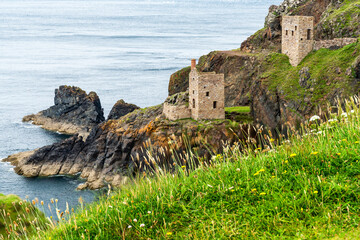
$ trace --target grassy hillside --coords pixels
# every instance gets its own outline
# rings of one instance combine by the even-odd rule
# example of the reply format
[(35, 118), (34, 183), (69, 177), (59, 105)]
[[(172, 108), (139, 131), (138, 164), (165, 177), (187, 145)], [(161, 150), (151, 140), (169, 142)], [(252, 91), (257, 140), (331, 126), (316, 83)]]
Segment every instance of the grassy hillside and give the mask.
[[(43, 229), (46, 222), (44, 214), (42, 213), (30, 203), (26, 201), (21, 200), (18, 196), (14, 195), (6, 195), (0, 194), (0, 239), (8, 239), (8, 237), (12, 239), (18, 239), (25, 238), (35, 232), (37, 227), (41, 228)], [(36, 203), (35, 199), (34, 201), (35, 205)]]
[(275, 140), (269, 136), (265, 136), (263, 149), (256, 146), (249, 148), (244, 152), (240, 152), (241, 143), (224, 147), (224, 154), (212, 157), (211, 164), (203, 164), (195, 170), (188, 169), (191, 164), (179, 166), (177, 173), (165, 173), (159, 168), (155, 176), (142, 176), (120, 190), (115, 192), (62, 221), (59, 226), (43, 233), (43, 239), (246, 239), (320, 239), (349, 237), (352, 239), (359, 236), (360, 206), (360, 131), (360, 109), (349, 103), (346, 114), (341, 112), (330, 120), (319, 124), (319, 120), (315, 120), (307, 125), (307, 134), (301, 136), (295, 133), (287, 140), (279, 140), (282, 144), (275, 147)]

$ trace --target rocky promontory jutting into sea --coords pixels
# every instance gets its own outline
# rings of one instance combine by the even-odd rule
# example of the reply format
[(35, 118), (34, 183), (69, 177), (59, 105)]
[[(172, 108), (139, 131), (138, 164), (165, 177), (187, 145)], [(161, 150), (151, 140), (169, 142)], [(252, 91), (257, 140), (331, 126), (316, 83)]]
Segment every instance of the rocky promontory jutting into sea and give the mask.
[[(63, 174), (79, 174), (88, 181), (78, 188), (100, 188), (107, 185), (120, 186), (129, 177), (158, 165), (170, 168), (176, 159), (170, 156), (186, 155), (188, 148), (196, 149), (200, 160), (209, 159), (211, 155), (222, 150), (224, 142), (232, 143), (241, 140), (257, 143), (257, 129), (265, 127), (274, 132), (283, 130), (288, 125), (297, 127), (321, 108), (358, 93), (360, 89), (360, 51), (358, 38), (360, 31), (359, 25), (351, 23), (359, 21), (359, 17), (354, 16), (349, 23), (343, 16), (334, 14), (331, 10), (341, 7), (340, 1), (325, 0), (305, 1), (286, 0), (279, 6), (271, 6), (263, 28), (243, 42), (239, 49), (230, 51), (215, 51), (201, 57), (197, 66), (187, 67), (171, 75), (169, 86), (169, 97), (165, 102), (166, 110), (164, 115), (162, 105), (142, 109), (119, 100), (105, 122), (99, 99), (95, 93), (87, 94), (77, 87), (61, 87), (56, 91), (55, 106), (24, 119), (41, 125), (47, 129), (68, 133), (75, 135), (61, 142), (24, 154), (13, 155), (6, 159), (16, 166), (15, 171), (27, 177), (48, 176)], [(226, 119), (199, 119), (200, 106), (207, 101), (210, 109), (225, 108)], [(225, 107), (247, 106), (251, 108), (250, 117), (245, 114), (236, 115)], [(343, 20), (346, 24), (339, 30), (338, 22)], [(217, 93), (215, 97), (221, 96), (220, 100), (214, 99), (213, 90)], [(196, 119), (184, 119), (180, 116), (189, 116)], [(197, 87), (206, 81), (202, 89)], [(224, 109), (220, 109), (222, 118)], [(261, 148), (267, 148), (263, 142)], [(166, 114), (173, 119), (165, 118)], [(204, 90), (208, 85), (210, 90)], [(295, 16), (289, 18), (282, 16)]]
[(87, 93), (78, 87), (65, 86), (61, 86), (57, 89), (55, 89), (54, 105), (45, 110), (39, 112), (39, 113), (26, 116), (23, 119), (24, 122), (31, 122), (36, 125), (39, 125), (46, 130), (55, 131), (65, 134), (71, 135), (76, 134), (86, 138), (89, 134), (92, 128), (105, 120), (103, 110), (98, 95), (94, 92)]

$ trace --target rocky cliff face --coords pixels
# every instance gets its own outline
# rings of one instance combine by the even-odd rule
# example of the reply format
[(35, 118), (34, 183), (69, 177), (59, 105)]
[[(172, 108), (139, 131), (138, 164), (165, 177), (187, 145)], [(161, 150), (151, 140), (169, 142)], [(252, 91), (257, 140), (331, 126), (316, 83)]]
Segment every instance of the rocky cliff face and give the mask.
[(92, 128), (105, 120), (99, 97), (95, 92), (90, 92), (89, 94), (77, 87), (61, 86), (55, 90), (54, 105), (47, 109), (36, 114), (23, 117), (23, 121), (32, 121), (33, 124), (40, 125), (47, 130), (56, 131), (67, 134), (79, 134), (83, 136), (87, 136)]
[[(162, 105), (144, 109), (139, 109), (116, 120), (109, 120), (93, 128), (85, 142), (81, 136), (76, 135), (62, 142), (41, 148), (33, 152), (12, 156), (4, 160), (11, 162), (15, 167), (16, 172), (27, 177), (48, 176), (63, 174), (79, 174), (88, 181), (79, 188), (97, 189), (108, 185), (119, 186), (125, 182), (128, 177), (140, 172), (154, 168), (156, 163), (167, 168), (171, 167), (175, 160), (182, 161), (180, 156), (179, 160), (171, 157), (171, 152), (178, 152), (177, 156), (185, 155), (189, 146), (195, 149), (201, 157), (210, 157), (209, 148), (216, 153), (222, 148), (222, 142), (230, 142), (247, 137), (247, 134), (243, 134), (244, 130), (254, 137), (253, 128), (247, 125), (229, 125), (229, 121), (207, 121), (195, 122), (191, 120), (182, 120), (174, 122), (166, 120), (162, 114)], [(189, 164), (185, 162), (178, 162), (183, 165)], [(149, 155), (149, 151), (154, 154)]]

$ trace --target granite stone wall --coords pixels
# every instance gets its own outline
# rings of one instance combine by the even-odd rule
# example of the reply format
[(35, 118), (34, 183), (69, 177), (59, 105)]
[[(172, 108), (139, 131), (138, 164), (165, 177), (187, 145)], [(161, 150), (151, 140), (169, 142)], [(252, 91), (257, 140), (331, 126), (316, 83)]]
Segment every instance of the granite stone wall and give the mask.
[(358, 39), (356, 38), (334, 38), (336, 39), (328, 40), (323, 40), (315, 41), (313, 45), (313, 49), (316, 50), (318, 50), (322, 48), (333, 49), (338, 49), (350, 44), (357, 42)]
[(164, 113), (166, 118), (172, 121), (180, 119), (189, 118), (191, 117), (191, 113), (189, 108), (188, 106), (184, 104), (180, 105), (175, 105), (165, 102), (163, 106), (163, 113)]

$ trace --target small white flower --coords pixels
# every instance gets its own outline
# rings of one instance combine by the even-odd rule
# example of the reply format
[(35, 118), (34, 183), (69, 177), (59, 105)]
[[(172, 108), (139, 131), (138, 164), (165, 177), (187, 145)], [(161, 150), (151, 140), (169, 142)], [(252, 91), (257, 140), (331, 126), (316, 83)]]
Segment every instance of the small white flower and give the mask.
[(145, 224), (140, 224), (140, 227), (145, 227)]
[(129, 224), (128, 229), (132, 228), (131, 224), (130, 226)]
[(329, 123), (336, 122), (337, 122), (337, 119), (329, 119), (328, 121)]
[(109, 207), (109, 208), (113, 208), (110, 204)]
[(347, 118), (347, 113), (343, 113), (342, 112), (341, 117)]
[(134, 222), (137, 222), (137, 219), (133, 219)]
[(213, 188), (213, 186), (209, 185), (208, 183), (207, 186)]
[(230, 190), (234, 188), (233, 186), (228, 189), (229, 190)]
[(319, 131), (315, 134), (322, 134), (323, 132), (324, 131)]
[(350, 112), (351, 114), (355, 113), (355, 110), (351, 110)]
[(309, 121), (311, 122), (316, 120), (320, 120), (320, 117), (317, 115), (315, 115), (311, 117)]
[(236, 171), (239, 172), (240, 172), (240, 168), (237, 168)]
[(151, 214), (151, 211), (146, 212), (149, 214)]

